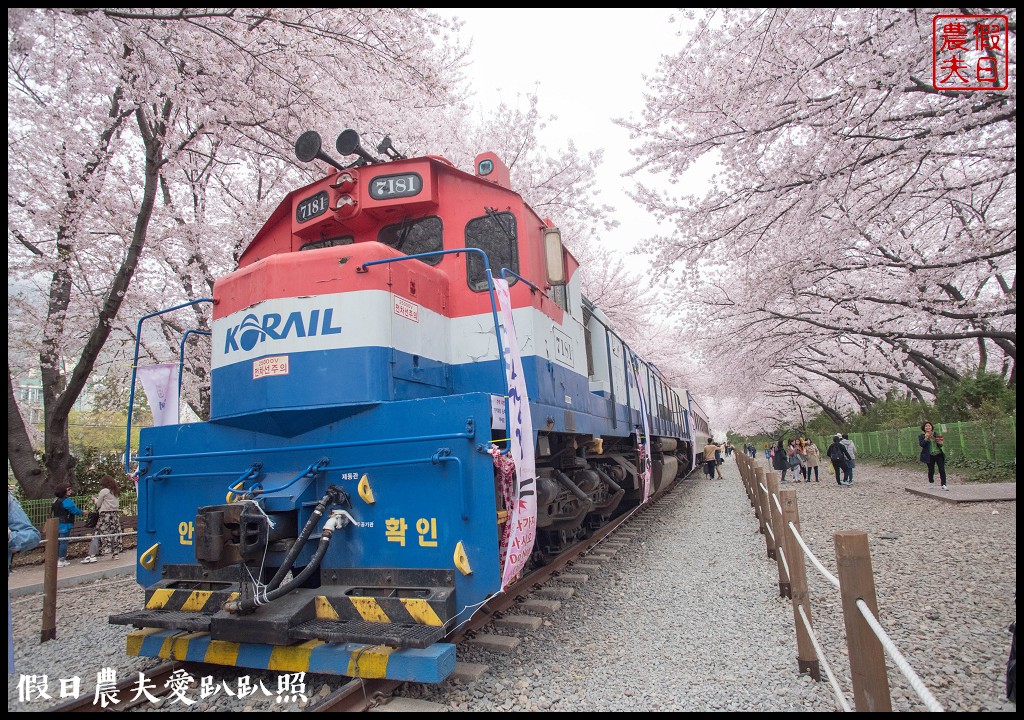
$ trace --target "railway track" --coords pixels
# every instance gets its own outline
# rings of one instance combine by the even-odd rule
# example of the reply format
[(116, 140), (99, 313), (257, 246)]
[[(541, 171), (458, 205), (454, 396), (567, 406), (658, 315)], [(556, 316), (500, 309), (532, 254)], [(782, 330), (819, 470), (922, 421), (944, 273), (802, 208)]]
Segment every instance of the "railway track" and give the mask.
[[(457, 645), (481, 630), (549, 580), (558, 576), (571, 563), (585, 556), (631, 521), (640, 518), (685, 480), (681, 478), (675, 480), (660, 494), (649, 503), (617, 518), (595, 531), (593, 535), (566, 550), (549, 563), (533, 571), (508, 587), (505, 592), (484, 604), (471, 619), (448, 635), (444, 640)], [(325, 697), (318, 700), (306, 708), (306, 712), (361, 712), (389, 702), (407, 682), (390, 680), (355, 679)]]
[[(572, 563), (586, 556), (618, 531), (646, 514), (685, 479), (677, 479), (651, 502), (617, 518), (595, 531), (593, 535), (569, 548), (544, 566), (534, 570), (513, 584), (503, 593), (484, 604), (471, 619), (448, 634), (444, 640), (457, 645), (473, 637), (550, 580), (559, 576)], [(146, 693), (140, 691), (140, 679), (137, 674), (104, 688), (101, 696), (90, 694), (54, 706), (51, 710), (57, 712), (129, 712), (158, 700), (172, 698), (176, 688), (182, 687), (171, 682), (172, 678), (190, 676), (195, 677), (213, 672), (215, 677), (228, 678), (242, 669), (171, 660), (144, 672)], [(389, 703), (408, 682), (383, 679), (347, 679), (339, 677), (334, 679), (342, 684), (323, 695), (311, 698), (304, 710), (308, 712), (362, 712)]]

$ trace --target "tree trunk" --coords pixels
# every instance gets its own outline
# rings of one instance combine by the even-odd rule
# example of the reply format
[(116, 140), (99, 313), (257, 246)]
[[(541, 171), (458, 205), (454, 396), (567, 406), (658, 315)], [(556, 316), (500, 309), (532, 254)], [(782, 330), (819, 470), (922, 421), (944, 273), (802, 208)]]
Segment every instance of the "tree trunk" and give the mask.
[[(69, 304), (71, 289), (69, 261), (71, 256), (70, 245), (62, 230), (58, 234), (58, 264), (52, 276), (48, 309), (40, 358), (44, 407), (44, 464), (47, 471), (39, 481), (28, 465), (29, 475), (24, 477), (12, 462), (12, 471), (25, 492), (45, 495), (58, 485), (65, 483), (75, 487), (74, 467), (76, 460), (71, 453), (68, 432), (68, 418), (75, 402), (81, 394), (110, 333), (115, 318), (126, 294), (144, 247), (155, 203), (159, 169), (162, 163), (163, 137), (172, 107), (168, 100), (161, 109), (161, 116), (150, 121), (140, 108), (135, 113), (146, 151), (143, 193), (137, 214), (132, 239), (124, 260), (117, 269), (94, 325), (86, 339), (80, 355), (69, 377), (64, 370), (64, 358), (61, 351), (64, 329), (64, 320)], [(69, 216), (77, 212), (77, 195), (69, 189), (70, 201), (64, 212)], [(9, 402), (14, 402), (12, 383), (9, 387)]]
[(14, 393), (12, 375), (8, 364), (8, 382), (9, 392), (8, 415), (8, 459), (12, 470), (27, 498), (34, 499), (46, 497), (49, 491), (43, 466), (36, 459), (30, 437), (23, 418), (19, 410)]

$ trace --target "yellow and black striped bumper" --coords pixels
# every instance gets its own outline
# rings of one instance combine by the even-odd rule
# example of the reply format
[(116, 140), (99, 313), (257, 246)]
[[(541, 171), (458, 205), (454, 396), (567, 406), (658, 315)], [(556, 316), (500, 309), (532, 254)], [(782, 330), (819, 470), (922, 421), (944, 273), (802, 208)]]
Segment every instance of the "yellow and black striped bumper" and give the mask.
[(281, 646), (213, 640), (208, 632), (193, 633), (152, 628), (131, 632), (127, 637), (127, 654), (131, 656), (148, 657), (284, 672), (312, 672), (366, 678), (379, 678), (428, 683), (440, 683), (454, 671), (456, 662), (455, 645), (448, 643), (435, 643), (424, 649), (395, 649), (384, 646), (341, 642), (331, 643), (311, 639), (295, 645)]

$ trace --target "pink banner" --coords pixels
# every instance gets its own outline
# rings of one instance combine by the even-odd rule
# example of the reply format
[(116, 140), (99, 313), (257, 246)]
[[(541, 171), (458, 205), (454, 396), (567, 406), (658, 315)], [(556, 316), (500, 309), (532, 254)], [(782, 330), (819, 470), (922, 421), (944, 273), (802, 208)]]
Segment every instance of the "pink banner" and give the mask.
[(179, 403), (177, 381), (178, 366), (176, 362), (138, 367), (137, 375), (143, 387), (152, 411), (154, 426), (176, 424), (180, 421), (178, 415)]
[(506, 588), (520, 574), (530, 557), (536, 536), (537, 511), (535, 454), (532, 421), (519, 348), (516, 338), (508, 283), (503, 280), (493, 280), (498, 301), (505, 361), (508, 401), (507, 413), (510, 442), (510, 455), (515, 468), (515, 489), (512, 506), (508, 508), (506, 545), (502, 568), (502, 589)]
[(642, 443), (638, 443), (638, 454), (641, 459), (641, 466), (638, 470), (643, 486), (643, 503), (647, 502), (650, 496), (651, 482), (651, 454), (647, 408), (638, 369), (638, 358), (633, 354), (632, 362), (639, 400), (639, 409), (642, 419)]

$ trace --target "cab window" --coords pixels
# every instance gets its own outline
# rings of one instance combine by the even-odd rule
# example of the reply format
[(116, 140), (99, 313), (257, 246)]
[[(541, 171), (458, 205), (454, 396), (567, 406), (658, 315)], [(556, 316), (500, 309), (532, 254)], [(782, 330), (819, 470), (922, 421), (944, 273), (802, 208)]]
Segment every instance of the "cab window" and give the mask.
[[(470, 220), (466, 225), (465, 242), (467, 248), (479, 248), (486, 254), (493, 277), (500, 278), (500, 269), (505, 268), (519, 273), (516, 218), (511, 212), (492, 212), (485, 216)], [(475, 291), (486, 291), (488, 287), (483, 261), (478, 253), (467, 253), (467, 281), (470, 288)], [(516, 277), (508, 277), (510, 287), (517, 281)]]
[[(386, 226), (379, 231), (378, 241), (407, 255), (413, 255), (443, 250), (442, 225), (441, 218), (434, 216), (413, 219), (407, 218), (400, 223)], [(436, 265), (443, 259), (442, 254), (418, 259), (429, 265)]]

